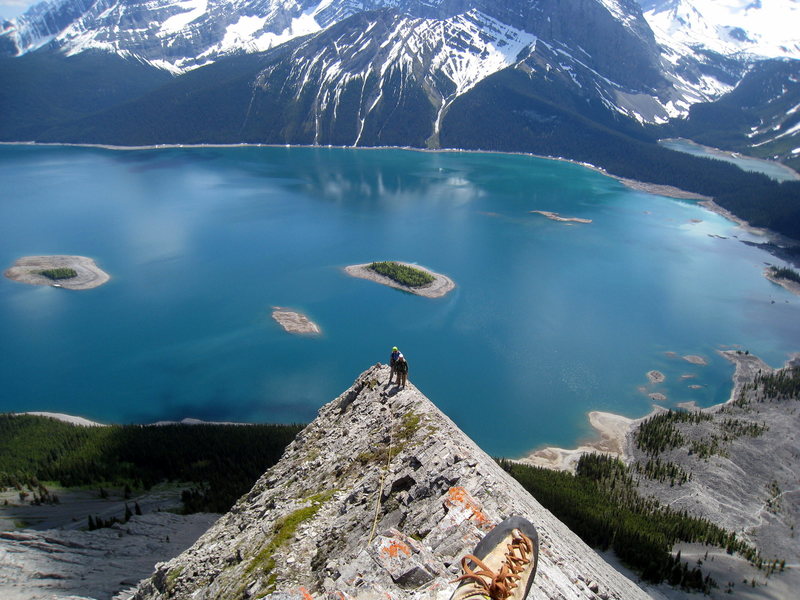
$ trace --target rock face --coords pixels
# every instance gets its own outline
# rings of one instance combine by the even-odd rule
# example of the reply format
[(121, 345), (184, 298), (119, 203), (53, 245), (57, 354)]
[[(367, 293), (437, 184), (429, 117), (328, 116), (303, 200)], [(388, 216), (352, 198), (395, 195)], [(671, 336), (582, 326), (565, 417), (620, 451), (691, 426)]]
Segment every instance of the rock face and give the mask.
[(177, 598), (208, 599), (257, 598), (286, 599), (449, 599), (459, 561), (492, 526), (511, 514), (524, 515), (537, 526), (540, 538), (539, 568), (530, 598), (647, 598), (646, 594), (608, 564), (543, 507), (470, 440), (412, 384), (401, 390), (387, 384), (390, 369), (379, 364), (365, 371), (345, 393), (321, 409), (318, 416), (287, 449), (280, 462), (264, 474), (254, 487), (191, 548), (171, 561), (157, 565), (155, 575), (139, 585), (136, 600)]
[(161, 558), (172, 556), (189, 546), (215, 519), (215, 514), (198, 514), (182, 516), (166, 512), (154, 512), (141, 516), (134, 516), (128, 523), (91, 531), (61, 529), (0, 531), (0, 597), (4, 600), (66, 600), (119, 599), (128, 598), (139, 579), (151, 572), (154, 564)]

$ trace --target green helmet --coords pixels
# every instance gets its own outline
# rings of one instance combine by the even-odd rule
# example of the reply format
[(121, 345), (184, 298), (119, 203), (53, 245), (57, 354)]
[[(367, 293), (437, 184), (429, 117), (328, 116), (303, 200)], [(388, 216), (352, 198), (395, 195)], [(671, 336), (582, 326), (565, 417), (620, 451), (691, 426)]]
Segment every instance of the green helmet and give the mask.
[(395, 345), (392, 349), (392, 351), (398, 351), (398, 349)]

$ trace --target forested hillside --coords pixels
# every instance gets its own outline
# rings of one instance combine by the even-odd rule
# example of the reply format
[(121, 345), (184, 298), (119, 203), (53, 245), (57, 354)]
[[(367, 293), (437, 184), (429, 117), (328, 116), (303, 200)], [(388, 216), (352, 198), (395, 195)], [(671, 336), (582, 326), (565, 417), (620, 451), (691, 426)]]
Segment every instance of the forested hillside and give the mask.
[(299, 425), (193, 425), (125, 426), (83, 427), (40, 416), (0, 414), (0, 487), (22, 486), (37, 481), (57, 482), (64, 486), (107, 485), (127, 485), (134, 489), (146, 489), (163, 480), (196, 483), (195, 492), (185, 498), (188, 510), (226, 511), (238, 497), (245, 493), (265, 470), (277, 462), (285, 448), (303, 427)]
[(680, 542), (699, 542), (738, 553), (754, 563), (760, 564), (762, 560), (755, 548), (707, 520), (693, 517), (660, 504), (656, 499), (642, 497), (637, 491), (630, 469), (617, 459), (597, 454), (581, 456), (575, 475), (501, 460), (501, 465), (547, 508), (566, 524), (588, 544), (603, 551), (613, 549), (617, 556), (647, 580), (656, 583), (665, 581), (673, 585), (708, 593), (717, 584), (696, 565), (689, 565), (671, 552), (674, 545)]

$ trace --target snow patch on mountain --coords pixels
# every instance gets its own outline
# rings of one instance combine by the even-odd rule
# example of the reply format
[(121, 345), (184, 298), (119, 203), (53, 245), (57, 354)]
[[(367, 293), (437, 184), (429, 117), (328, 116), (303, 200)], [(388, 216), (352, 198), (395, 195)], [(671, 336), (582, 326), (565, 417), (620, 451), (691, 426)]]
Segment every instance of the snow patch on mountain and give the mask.
[(206, 13), (208, 8), (208, 0), (186, 0), (188, 1), (176, 3), (175, 6), (188, 10), (170, 17), (161, 24), (160, 31), (161, 35), (169, 35), (174, 34), (182, 30), (191, 23)]
[(225, 31), (225, 34), (219, 46), (223, 51), (245, 46), (252, 39), (253, 35), (263, 27), (266, 21), (266, 17), (250, 16), (242, 16), (238, 21), (228, 26)]
[[(293, 83), (298, 99), (311, 92), (314, 96), (313, 109), (316, 124), (315, 141), (321, 139), (321, 125), (326, 115), (339, 118), (343, 95), (357, 89), (360, 97), (356, 100), (358, 125), (354, 144), (359, 145), (367, 121), (373, 117), (386, 98), (402, 96), (406, 90), (421, 85), (430, 102), (438, 112), (434, 127), (435, 136), (442, 118), (452, 101), (493, 73), (515, 64), (520, 51), (536, 43), (537, 36), (505, 24), (477, 10), (471, 10), (446, 19), (414, 18), (394, 13), (383, 13), (362, 29), (355, 30), (347, 29), (340, 34), (329, 29), (321, 46), (315, 36), (295, 48), (291, 60), (291, 70), (285, 81)], [(259, 78), (269, 80), (273, 73), (268, 68)]]
[[(515, 63), (518, 55), (522, 49), (536, 42), (537, 36), (502, 23), (476, 10), (461, 14), (445, 21), (427, 21), (420, 35), (420, 42), (434, 47), (439, 41), (444, 42), (439, 51), (431, 62), (432, 67), (445, 73), (456, 85), (455, 95), (460, 95), (474, 86), (477, 82), (494, 73)], [(411, 51), (419, 49), (412, 46)]]
[(292, 19), (289, 25), (279, 33), (267, 31), (255, 36), (266, 24), (266, 17), (242, 17), (236, 23), (229, 25), (226, 29), (225, 35), (220, 43), (211, 47), (200, 56), (212, 56), (242, 49), (252, 52), (265, 51), (291, 40), (297, 37), (317, 32), (322, 29), (311, 14), (304, 13), (297, 17)]
[(630, 26), (634, 24), (637, 20), (635, 15), (631, 13), (631, 6), (625, 6), (624, 8), (619, 0), (597, 0), (602, 5), (618, 20), (626, 25)]
[(761, 58), (786, 57), (800, 59), (800, 0), (640, 0), (646, 18), (660, 44), (676, 49), (679, 54), (686, 55), (686, 48), (704, 48), (726, 56), (745, 55)]

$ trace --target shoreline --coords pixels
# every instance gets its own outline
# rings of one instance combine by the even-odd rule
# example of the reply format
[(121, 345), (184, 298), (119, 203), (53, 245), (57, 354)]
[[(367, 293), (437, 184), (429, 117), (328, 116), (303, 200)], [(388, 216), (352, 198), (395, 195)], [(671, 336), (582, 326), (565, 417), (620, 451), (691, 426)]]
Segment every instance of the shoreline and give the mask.
[(771, 165), (780, 166), (786, 173), (791, 178), (786, 181), (800, 181), (800, 174), (792, 168), (778, 161), (763, 158), (744, 154), (736, 151), (726, 150), (705, 145), (697, 142), (688, 138), (676, 137), (678, 138), (663, 138), (658, 140), (658, 145), (674, 151), (681, 152), (694, 156), (703, 156), (682, 150), (671, 148), (664, 143), (674, 142), (681, 143), (701, 149), (711, 157), (733, 164), (746, 171), (765, 174), (771, 178), (775, 179), (767, 174), (760, 171), (745, 169), (734, 161), (741, 159), (749, 159)]
[(26, 411), (24, 412), (17, 412), (3, 413), (16, 416), (23, 415), (29, 415), (43, 417), (52, 419), (77, 426), (92, 427), (125, 426), (132, 425), (144, 427), (155, 427), (167, 425), (183, 425), (187, 426), (202, 425), (231, 425), (242, 426), (255, 425), (260, 423), (233, 422), (225, 421), (206, 421), (191, 417), (186, 417), (178, 421), (173, 421), (165, 420), (148, 423), (136, 424), (138, 423), (102, 423), (79, 416), (63, 413), (43, 411)]
[(612, 175), (602, 170), (599, 171), (618, 180), (628, 188), (647, 193), (679, 199), (694, 200), (700, 201), (701, 206), (703, 202), (714, 202), (712, 197), (692, 192), (670, 185), (653, 183)]
[(796, 295), (800, 296), (800, 283), (795, 282), (787, 279), (775, 277), (772, 273), (770, 267), (767, 267), (763, 272), (765, 278), (775, 284)]
[(106, 427), (107, 425), (78, 416), (61, 413), (42, 411), (25, 411), (27, 412), (14, 413), (10, 413), (16, 415), (29, 415), (49, 418), (73, 425), (87, 427)]
[(560, 471), (575, 472), (578, 461), (583, 454), (593, 453), (597, 452), (618, 457), (624, 461), (629, 454), (626, 449), (628, 435), (638, 423), (655, 413), (657, 409), (639, 419), (633, 419), (617, 414), (599, 411), (591, 411), (586, 414), (590, 423), (597, 435), (593, 438), (585, 441), (575, 448), (569, 449), (554, 447), (547, 447), (531, 452), (522, 458), (514, 459), (517, 463)]
[(401, 284), (386, 276), (380, 274), (369, 268), (370, 263), (351, 265), (344, 267), (344, 272), (352, 277), (364, 279), (420, 296), (431, 298), (438, 298), (444, 296), (456, 287), (455, 282), (447, 276), (440, 274), (420, 265), (399, 261), (392, 261), (399, 264), (423, 271), (434, 277), (434, 281), (427, 285), (415, 288)]
[[(574, 473), (579, 459), (584, 454), (597, 452), (617, 457), (627, 464), (632, 455), (629, 449), (632, 436), (637, 426), (647, 419), (668, 409), (655, 405), (648, 414), (638, 418), (630, 418), (619, 414), (596, 411), (587, 412), (587, 417), (596, 435), (582, 442), (575, 448), (547, 447), (532, 451), (522, 457), (512, 460), (521, 464)], [(776, 371), (758, 357), (735, 350), (717, 350), (719, 354), (734, 364), (733, 385), (729, 399), (705, 408), (698, 408), (691, 403), (683, 403), (682, 408), (711, 413), (717, 412), (723, 407), (735, 401), (744, 385), (752, 381), (756, 374), (760, 372), (770, 373)], [(790, 356), (781, 369), (800, 362), (800, 352)]]
[[(9, 279), (26, 284), (61, 288), (75, 290), (83, 290), (96, 288), (110, 281), (110, 275), (98, 267), (94, 260), (88, 257), (72, 255), (34, 255), (22, 257), (16, 260), (14, 264), (4, 272), (4, 276)], [(40, 273), (39, 271), (56, 268), (70, 268), (76, 272), (76, 276), (65, 279), (51, 279)]]

